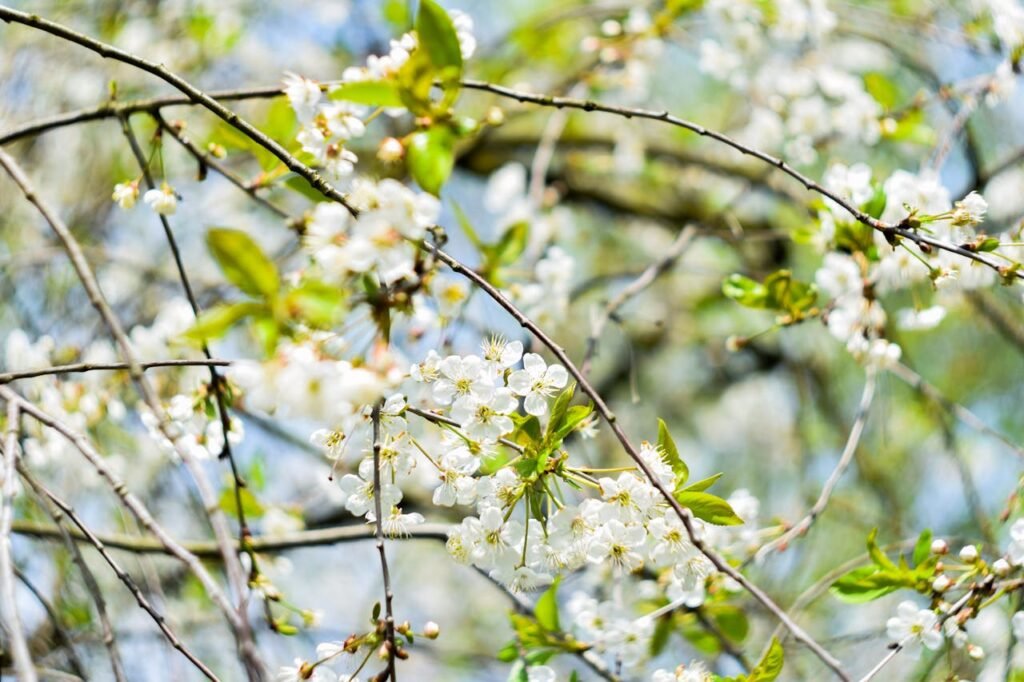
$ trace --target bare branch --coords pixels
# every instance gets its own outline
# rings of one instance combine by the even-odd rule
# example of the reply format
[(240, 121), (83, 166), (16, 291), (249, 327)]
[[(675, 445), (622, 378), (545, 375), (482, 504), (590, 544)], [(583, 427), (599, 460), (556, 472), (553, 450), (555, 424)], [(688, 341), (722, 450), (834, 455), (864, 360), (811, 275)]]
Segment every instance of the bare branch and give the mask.
[(79, 530), (97, 550), (119, 579), (130, 591), (141, 608), (149, 614), (172, 646), (180, 652), (209, 680), (217, 681), (218, 677), (184, 645), (168, 625), (165, 618), (150, 604), (134, 581), (109, 554), (101, 541), (95, 537), (78, 516), (72, 507), (34, 478), (24, 466), (19, 466), (19, 472), (24, 480), (41, 496), (46, 498), (77, 526)]
[[(34, 205), (61, 241), (90, 300), (114, 338), (139, 393), (155, 417), (162, 433), (173, 445), (193, 478), (215, 536), (221, 548), (228, 582), (239, 604), (243, 604), (246, 587), (240, 562), (234, 548), (226, 520), (206, 473), (188, 448), (181, 447), (168, 425), (167, 416), (156, 392), (144, 375), (125, 332), (103, 295), (96, 279), (77, 241), (63, 221), (37, 195), (27, 177), (12, 157), (0, 149), (0, 163), (19, 187), (28, 201)], [(234, 610), (226, 599), (222, 606), (236, 636), (243, 662), (251, 680), (263, 679), (263, 664), (259, 657), (244, 609)], [(16, 394), (0, 385), (1, 395), (20, 401), (23, 406), (29, 405)], [(217, 587), (208, 573), (209, 583), (203, 587)], [(7, 11), (0, 7), (0, 18)], [(228, 434), (225, 428), (224, 438), (226, 443)], [(23, 411), (32, 412), (24, 406)]]
[(11, 533), (14, 511), (13, 502), (17, 492), (16, 478), (15, 474), (18, 460), (20, 411), (17, 403), (9, 401), (6, 413), (7, 421), (3, 444), (2, 478), (0, 478), (0, 625), (6, 634), (7, 644), (13, 659), (17, 679), (27, 682), (35, 682), (37, 678), (17, 608), (15, 588), (15, 577), (12, 553)]
[(864, 387), (850, 433), (838, 461), (822, 488), (817, 500), (804, 517), (787, 531), (770, 542), (764, 544), (754, 555), (754, 561), (762, 561), (772, 552), (785, 550), (797, 537), (805, 535), (827, 506), (832, 494), (853, 458), (861, 439), (875, 393), (875, 369), (869, 366), (864, 378)]
[(849, 680), (840, 663), (797, 624), (764, 592), (705, 543), (695, 530), (692, 516), (659, 481), (617, 422), (616, 417), (601, 396), (560, 346), (551, 339), (506, 297), (483, 277), (434, 245), (424, 242), (423, 247), (454, 271), (468, 279), (485, 292), (541, 343), (550, 350), (576, 380), (581, 390), (594, 402), (596, 410), (606, 422), (627, 453), (646, 477), (650, 485), (655, 487), (682, 522), (692, 543), (703, 554), (714, 564), (717, 569), (735, 580), (782, 623), (796, 639), (804, 644), (843, 681)]
[[(114, 370), (128, 370), (131, 366), (127, 363), (119, 362), (117, 363), (78, 363), (61, 365), (25, 371), (0, 373), (0, 384), (5, 384), (17, 380), (58, 374), (82, 373), (91, 371)], [(199, 360), (184, 359), (180, 360), (167, 360), (140, 362), (139, 366), (144, 370), (166, 367), (206, 366), (229, 366), (232, 361), (221, 359), (203, 359)]]
[(682, 230), (661, 259), (647, 267), (640, 275), (610, 299), (598, 316), (592, 323), (590, 335), (587, 339), (583, 359), (579, 369), (584, 375), (589, 374), (590, 365), (596, 353), (599, 340), (607, 321), (613, 318), (621, 307), (654, 283), (659, 276), (669, 270), (682, 257), (698, 232), (695, 226), (688, 226)]
[(385, 548), (381, 499), (381, 476), (380, 471), (381, 461), (380, 457), (382, 445), (380, 438), (380, 401), (373, 406), (371, 417), (372, 422), (373, 480), (373, 489), (375, 516), (374, 520), (376, 545), (380, 558), (381, 570), (385, 595), (385, 641), (387, 648), (387, 669), (388, 679), (392, 682), (397, 682), (395, 661), (397, 652), (397, 644), (395, 638), (395, 623), (393, 613), (393, 593)]

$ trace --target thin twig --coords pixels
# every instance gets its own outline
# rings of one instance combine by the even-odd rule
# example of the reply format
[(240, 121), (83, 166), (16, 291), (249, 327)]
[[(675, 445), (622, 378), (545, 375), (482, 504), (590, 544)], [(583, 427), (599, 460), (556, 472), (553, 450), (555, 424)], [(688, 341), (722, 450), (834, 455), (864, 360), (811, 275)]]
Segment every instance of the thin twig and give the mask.
[[(999, 272), (1003, 270), (1002, 265), (977, 253), (953, 244), (947, 243), (911, 229), (903, 223), (891, 224), (875, 218), (860, 209), (834, 191), (830, 190), (797, 170), (781, 159), (744, 144), (722, 133), (673, 115), (667, 111), (658, 111), (606, 104), (590, 100), (544, 95), (514, 89), (481, 81), (468, 80), (461, 82), (464, 88), (483, 91), (524, 103), (557, 108), (568, 108), (591, 112), (601, 112), (629, 118), (639, 118), (664, 122), (714, 140), (776, 168), (799, 182), (808, 190), (834, 201), (858, 221), (887, 235), (904, 237), (918, 244), (923, 244), (951, 252), (981, 263)], [(1014, 271), (1013, 276), (1024, 279), (1024, 272)]]
[[(22, 379), (51, 375), (77, 373), (108, 370), (126, 370), (130, 369), (129, 363), (121, 362), (113, 363), (77, 363), (54, 366), (24, 371), (0, 373), (0, 385)], [(179, 360), (165, 360), (140, 362), (139, 366), (144, 370), (166, 367), (211, 366), (229, 366), (232, 361), (221, 359), (183, 359)]]
[(851, 462), (861, 439), (873, 399), (876, 380), (876, 370), (869, 367), (866, 372), (865, 383), (856, 415), (841, 455), (835, 467), (823, 486), (817, 500), (804, 517), (784, 534), (762, 546), (754, 555), (754, 561), (758, 563), (774, 551), (784, 551), (794, 539), (805, 534), (824, 511), (836, 486)]
[[(781, 159), (744, 144), (722, 133), (673, 115), (668, 112), (604, 104), (590, 100), (544, 95), (522, 91), (481, 81), (465, 80), (461, 84), (464, 88), (484, 91), (521, 102), (544, 106), (602, 112), (629, 118), (639, 118), (664, 122), (714, 140), (776, 168), (798, 181), (807, 189), (832, 200), (860, 222), (889, 236), (900, 236), (921, 245), (928, 245), (980, 262), (998, 272), (1004, 272), (1003, 265), (971, 250), (933, 238), (908, 227), (904, 221), (897, 224), (886, 223), (869, 215), (842, 197), (798, 171)], [(160, 65), (91, 38), (60, 24), (0, 5), (0, 19), (38, 29), (90, 49), (104, 57), (124, 62), (158, 77), (180, 90), (194, 103), (203, 106), (245, 134), (280, 160), (290, 170), (303, 177), (318, 191), (356, 213), (343, 194), (324, 180), (320, 174), (287, 152), (285, 148), (209, 95)], [(1024, 271), (1012, 270), (1012, 276), (1024, 279)]]
[(260, 205), (266, 208), (279, 217), (286, 219), (290, 218), (290, 214), (285, 210), (262, 196), (258, 191), (259, 187), (245, 181), (242, 177), (235, 173), (209, 153), (205, 152), (195, 145), (184, 133), (181, 127), (167, 122), (157, 110), (152, 110), (151, 114), (162, 130), (166, 132), (195, 158), (200, 165), (209, 167), (247, 194)]
[(563, 349), (549, 337), (505, 296), (479, 274), (432, 244), (424, 243), (422, 247), (454, 271), (468, 279), (485, 292), (541, 343), (550, 350), (576, 380), (581, 390), (594, 402), (596, 410), (606, 422), (629, 456), (643, 473), (649, 484), (655, 487), (682, 522), (691, 541), (698, 550), (708, 558), (717, 569), (736, 581), (779, 620), (783, 623), (796, 639), (804, 644), (828, 667), (842, 680), (849, 680), (839, 661), (823, 648), (797, 624), (764, 592), (707, 545), (696, 531), (691, 513), (678, 502), (673, 495), (658, 479), (619, 425), (614, 414), (593, 386), (571, 360)]
[(27, 682), (35, 682), (37, 678), (17, 607), (14, 566), (12, 554), (11, 531), (14, 513), (13, 502), (17, 492), (15, 473), (18, 459), (20, 410), (17, 403), (10, 401), (7, 405), (6, 415), (7, 419), (3, 442), (2, 478), (0, 478), (0, 626), (6, 634), (6, 647), (12, 656), (17, 679)]
[(218, 605), (233, 628), (238, 627), (238, 616), (223, 591), (199, 559), (174, 540), (155, 519), (146, 507), (126, 486), (107, 464), (107, 460), (98, 453), (84, 436), (77, 433), (62, 422), (52, 417), (5, 386), (0, 386), (0, 398), (18, 405), (21, 411), (61, 434), (82, 454), (120, 499), (122, 503), (142, 525), (148, 531), (159, 540), (167, 552), (185, 564), (202, 585), (213, 602)]
[[(82, 251), (78, 242), (64, 223), (36, 193), (28, 178), (10, 155), (0, 149), (0, 163), (19, 187), (27, 200), (33, 204), (61, 241), (88, 297), (113, 337), (123, 359), (129, 365), (129, 372), (139, 393), (155, 417), (160, 431), (174, 447), (192, 476), (204, 506), (207, 517), (222, 551), (228, 583), (241, 605), (245, 593), (245, 584), (239, 559), (235, 551), (225, 517), (205, 471), (188, 448), (181, 446), (169, 426), (168, 419), (156, 391), (144, 375), (122, 325), (101, 292), (98, 282)], [(236, 637), (242, 660), (251, 680), (263, 679), (264, 665), (260, 659), (246, 615), (233, 609), (229, 600), (220, 603)], [(27, 405), (18, 395), (0, 386), (7, 394)], [(211, 577), (207, 588), (216, 587)], [(0, 19), (6, 10), (0, 6)], [(224, 437), (226, 443), (228, 434), (225, 428)]]
[[(71, 556), (72, 560), (82, 575), (86, 590), (93, 602), (102, 634), (102, 639), (110, 660), (115, 682), (127, 682), (127, 677), (123, 662), (101, 588), (76, 543), (76, 539), (82, 542), (90, 542), (84, 534), (79, 534), (77, 538), (73, 537), (75, 531), (67, 527), (62, 512), (35, 490), (38, 500), (38, 504), (53, 520), (55, 526), (46, 528), (54, 533), (53, 537), (59, 538)], [(18, 528), (19, 522), (15, 521), (12, 529), (15, 534), (22, 534)]]
[(71, 521), (96, 549), (118, 578), (131, 592), (139, 606), (149, 614), (171, 645), (185, 656), (207, 679), (217, 682), (218, 677), (182, 643), (167, 623), (165, 618), (149, 603), (138, 586), (127, 572), (122, 569), (109, 553), (101, 541), (95, 536), (78, 516), (72, 507), (37, 480), (23, 466), (19, 466), (19, 472), (24, 480), (41, 496), (46, 498), (65, 516)]
[(393, 593), (385, 548), (381, 499), (381, 490), (380, 457), (382, 446), (380, 438), (380, 401), (373, 406), (371, 415), (372, 425), (372, 445), (374, 470), (373, 477), (373, 490), (375, 513), (375, 531), (376, 545), (380, 558), (381, 570), (385, 595), (385, 644), (387, 648), (387, 667), (388, 679), (392, 682), (397, 682), (395, 661), (397, 652), (397, 644), (395, 638), (395, 623), (393, 613)]
[[(333, 545), (375, 539), (374, 527), (361, 525), (348, 525), (336, 527), (301, 531), (279, 536), (253, 536), (249, 542), (254, 552), (271, 554), (296, 549)], [(167, 547), (157, 539), (116, 533), (93, 533), (106, 547), (138, 554), (169, 554)], [(61, 539), (60, 529), (51, 525), (18, 519), (11, 528), (14, 534), (48, 540)], [(450, 526), (444, 524), (424, 523), (412, 528), (404, 537), (414, 540), (424, 540), (447, 541)], [(216, 561), (221, 558), (215, 541), (186, 540), (179, 543), (187, 551), (204, 560)], [(69, 529), (70, 537), (77, 542), (89, 542), (87, 537)]]
[(283, 146), (204, 92), (162, 66), (82, 34), (67, 27), (32, 14), (17, 11), (5, 6), (0, 6), (0, 19), (23, 24), (46, 32), (96, 52), (105, 58), (112, 59), (129, 64), (160, 78), (188, 96), (190, 100), (206, 108), (261, 146), (269, 151), (291, 170), (305, 178), (317, 191), (351, 209), (344, 195), (327, 182), (316, 171), (302, 163), (288, 152)]
[(990, 426), (976, 414), (964, 406), (948, 398), (919, 374), (905, 364), (899, 363), (887, 368), (889, 372), (926, 397), (936, 402), (969, 427), (995, 438), (1012, 450), (1019, 456), (1024, 457), (1024, 448), (1017, 444), (1007, 435)]
[(83, 679), (87, 678), (84, 665), (74, 645), (69, 632), (62, 622), (61, 617), (52, 603), (22, 570), (14, 566), (14, 573), (17, 578), (33, 596), (46, 613), (59, 643), (66, 649), (70, 667), (75, 675)]
[[(245, 485), (238, 472), (229, 437), (231, 423), (224, 394), (224, 382), (215, 366), (209, 365), (210, 385), (215, 400), (222, 431), (222, 450), (218, 457), (228, 461), (232, 479), (238, 525), (238, 545), (244, 550), (250, 532), (245, 515), (241, 492)], [(181, 252), (167, 216), (163, 214), (158, 214), (179, 278), (194, 317), (198, 319), (202, 312), (184, 265)], [(148, 189), (155, 189), (156, 185), (144, 153), (126, 115), (121, 115), (120, 120), (123, 133), (139, 166)], [(247, 612), (249, 593), (236, 576), (233, 585), (238, 603), (238, 612), (244, 632), (243, 636), (247, 641), (253, 638)], [(205, 340), (201, 343), (201, 351), (208, 360), (213, 358)], [(259, 571), (254, 556), (249, 556), (252, 561), (251, 578)], [(236, 570), (229, 561), (226, 567), (230, 581)]]
[(613, 297), (608, 302), (591, 325), (591, 332), (586, 341), (584, 356), (579, 369), (584, 375), (589, 374), (590, 366), (595, 355), (600, 337), (607, 322), (614, 317), (622, 306), (654, 283), (659, 276), (669, 270), (685, 252), (697, 234), (697, 229), (693, 226), (687, 226), (682, 230), (661, 259), (647, 267), (643, 272)]
[[(457, 421), (448, 417), (407, 405), (406, 411), (433, 423), (446, 425), (458, 429), (462, 428), (461, 424)], [(521, 453), (526, 449), (521, 445), (505, 438), (499, 438), (498, 442)]]

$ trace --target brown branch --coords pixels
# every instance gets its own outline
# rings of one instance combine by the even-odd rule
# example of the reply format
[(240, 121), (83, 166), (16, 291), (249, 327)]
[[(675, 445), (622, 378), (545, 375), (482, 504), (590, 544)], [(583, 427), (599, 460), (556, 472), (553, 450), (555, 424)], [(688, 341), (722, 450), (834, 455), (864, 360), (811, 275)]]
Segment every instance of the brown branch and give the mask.
[(590, 335), (586, 341), (584, 356), (579, 369), (584, 375), (589, 374), (591, 363), (596, 353), (599, 340), (603, 330), (609, 319), (613, 318), (622, 306), (653, 284), (659, 276), (669, 270), (683, 255), (698, 232), (694, 226), (688, 226), (682, 230), (661, 259), (647, 267), (640, 275), (610, 299), (593, 323)]
[(14, 498), (17, 492), (15, 471), (18, 464), (20, 410), (16, 403), (8, 401), (6, 415), (7, 421), (3, 439), (2, 464), (2, 475), (0, 479), (0, 627), (6, 634), (6, 648), (12, 656), (17, 679), (27, 682), (36, 682), (37, 676), (22, 625), (16, 602), (14, 565), (12, 554), (11, 531), (14, 513)]
[[(99, 621), (104, 645), (108, 653), (115, 682), (127, 682), (127, 677), (115, 635), (106, 606), (106, 602), (101, 589), (92, 571), (85, 560), (73, 537), (74, 531), (66, 526), (62, 512), (34, 490), (37, 494), (39, 506), (47, 513), (54, 522), (54, 526), (47, 529), (54, 532), (54, 536), (60, 539), (69, 553), (73, 562), (82, 574), (83, 581), (96, 610), (96, 616)], [(16, 520), (12, 531), (21, 535), (18, 527), (21, 522)], [(78, 539), (83, 542), (90, 541), (84, 534)]]
[[(261, 553), (276, 553), (296, 549), (324, 546), (357, 541), (372, 540), (376, 536), (371, 526), (352, 525), (303, 531), (281, 536), (252, 536), (249, 541), (252, 550)], [(141, 537), (124, 534), (94, 533), (96, 537), (107, 547), (137, 554), (170, 554), (169, 550), (158, 539)], [(60, 529), (50, 525), (17, 519), (11, 528), (15, 534), (47, 540), (61, 539)], [(194, 540), (180, 542), (183, 548), (201, 559), (215, 561), (221, 558), (215, 542)], [(449, 528), (446, 524), (428, 524), (420, 525), (410, 531), (408, 538), (446, 541)], [(78, 542), (89, 542), (88, 537), (70, 530), (70, 538)]]
[(781, 536), (763, 545), (754, 555), (754, 561), (761, 561), (773, 551), (784, 551), (794, 539), (805, 534), (824, 511), (836, 486), (851, 462), (861, 439), (873, 399), (876, 381), (875, 370), (870, 367), (866, 373), (865, 383), (856, 415), (843, 450), (835, 467), (823, 486), (817, 500), (803, 518)]
[(779, 620), (796, 639), (806, 645), (814, 654), (842, 680), (849, 680), (839, 661), (823, 648), (797, 624), (764, 592), (704, 542), (695, 529), (692, 514), (677, 501), (671, 492), (662, 485), (617, 422), (616, 417), (601, 396), (560, 346), (556, 343), (498, 290), (479, 274), (432, 244), (424, 243), (422, 247), (454, 271), (468, 279), (485, 292), (543, 345), (548, 348), (576, 380), (580, 388), (594, 403), (596, 411), (600, 414), (630, 457), (644, 474), (649, 484), (655, 487), (682, 522), (692, 543), (720, 571), (736, 581)]
[[(557, 108), (568, 108), (591, 112), (601, 112), (625, 117), (660, 121), (717, 141), (743, 154), (757, 159), (781, 171), (799, 182), (808, 190), (830, 199), (840, 206), (859, 222), (890, 236), (899, 236), (917, 243), (941, 249), (980, 262), (998, 272), (1004, 270), (1002, 265), (968, 249), (941, 241), (910, 228), (902, 222), (897, 224), (890, 224), (872, 217), (841, 196), (801, 173), (781, 159), (744, 144), (722, 133), (676, 116), (667, 111), (658, 111), (605, 104), (591, 100), (535, 94), (481, 81), (466, 80), (461, 83), (464, 88), (483, 91), (524, 103)], [(1014, 271), (1013, 276), (1024, 279), (1024, 272)]]
[(194, 157), (201, 167), (209, 167), (247, 194), (255, 201), (279, 217), (285, 219), (289, 219), (290, 215), (287, 211), (260, 195), (258, 191), (259, 187), (248, 182), (210, 154), (200, 149), (185, 135), (180, 126), (169, 123), (165, 120), (158, 110), (152, 110), (151, 114), (161, 129), (166, 132), (177, 142)]
[(24, 466), (19, 466), (19, 472), (24, 480), (42, 497), (44, 497), (72, 522), (96, 549), (121, 582), (127, 587), (140, 607), (150, 615), (170, 644), (181, 653), (209, 680), (218, 681), (218, 677), (182, 643), (167, 623), (165, 617), (150, 604), (129, 574), (112, 558), (102, 542), (90, 531), (71, 506), (34, 478)]
[(45, 612), (55, 634), (55, 638), (63, 648), (67, 650), (68, 659), (72, 672), (80, 678), (87, 679), (84, 665), (75, 647), (70, 634), (62, 622), (60, 615), (52, 603), (22, 570), (14, 566), (14, 574), (21, 583), (33, 596)]
[[(116, 363), (79, 363), (60, 365), (24, 371), (0, 373), (0, 384), (4, 384), (21, 379), (60, 374), (81, 373), (93, 371), (112, 370), (130, 370), (130, 364), (123, 362)], [(179, 360), (167, 360), (140, 362), (139, 366), (143, 370), (166, 367), (208, 366), (229, 366), (232, 361), (223, 359), (183, 359)]]
[(393, 613), (393, 592), (385, 548), (381, 499), (381, 464), (380, 415), (381, 403), (377, 402), (373, 406), (371, 416), (372, 425), (373, 477), (373, 490), (375, 514), (375, 544), (379, 554), (385, 597), (385, 645), (387, 649), (387, 679), (393, 682), (397, 682), (395, 661), (398, 650), (395, 635), (395, 623)]
[(96, 52), (105, 58), (112, 59), (134, 66), (167, 82), (183, 93), (193, 102), (204, 107), (237, 129), (279, 159), (290, 170), (305, 178), (317, 191), (352, 210), (344, 195), (323, 179), (316, 171), (297, 160), (283, 146), (243, 119), (238, 114), (219, 103), (209, 95), (160, 65), (91, 38), (67, 27), (32, 14), (17, 11), (0, 5), (0, 20), (18, 23), (38, 29)]
[[(77, 240), (64, 223), (36, 193), (26, 175), (10, 155), (0, 149), (0, 164), (16, 183), (28, 201), (34, 205), (61, 242), (91, 303), (112, 335), (140, 395), (157, 420), (158, 428), (173, 446), (190, 473), (202, 500), (206, 514), (222, 552), (229, 585), (241, 605), (245, 591), (245, 584), (239, 559), (234, 549), (227, 523), (217, 497), (204, 470), (189, 449), (179, 445), (156, 391), (144, 375), (122, 325), (103, 296), (96, 277), (88, 263)], [(246, 613), (240, 609), (235, 610), (203, 567), (196, 562), (194, 568), (203, 571), (195, 575), (208, 579), (203, 587), (216, 592), (210, 596), (221, 607), (235, 634), (243, 662), (251, 680), (262, 680), (264, 666), (257, 651)], [(0, 394), (9, 400), (19, 400), (24, 411), (42, 421), (41, 413), (15, 393), (0, 384)], [(134, 496), (133, 511), (145, 510)], [(97, 457), (92, 465), (98, 469), (105, 464)], [(6, 10), (0, 6), (0, 19)]]

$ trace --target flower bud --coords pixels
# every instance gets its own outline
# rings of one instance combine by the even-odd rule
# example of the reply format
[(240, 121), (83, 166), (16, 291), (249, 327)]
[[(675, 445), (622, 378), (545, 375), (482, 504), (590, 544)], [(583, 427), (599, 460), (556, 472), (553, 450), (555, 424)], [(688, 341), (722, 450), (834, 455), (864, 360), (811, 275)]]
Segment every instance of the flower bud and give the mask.
[(940, 538), (932, 541), (930, 548), (931, 553), (937, 555), (946, 555), (949, 551), (949, 545), (947, 541)]
[(424, 626), (423, 631), (423, 636), (427, 638), (432, 640), (437, 638), (440, 633), (440, 629), (437, 623), (432, 621), (428, 621)]
[(382, 643), (377, 652), (377, 655), (380, 660), (388, 660), (390, 657), (390, 649), (389, 642), (385, 641), (386, 642)]
[(395, 626), (395, 631), (400, 634), (405, 635), (410, 631), (411, 627), (411, 623), (407, 620)]
[(378, 159), (384, 162), (389, 163), (397, 162), (403, 158), (405, 154), (405, 148), (401, 141), (393, 137), (386, 137), (381, 143), (378, 149), (377, 154)]
[(977, 548), (972, 545), (962, 547), (959, 553), (959, 557), (964, 563), (973, 564), (978, 560), (979, 556)]
[(504, 123), (505, 117), (503, 110), (499, 107), (493, 106), (486, 111), (485, 120), (488, 125), (494, 126), (498, 126)]
[(1011, 572), (1011, 566), (1006, 559), (1001, 558), (992, 563), (992, 570), (998, 577), (1005, 577)]
[(984, 652), (983, 648), (975, 644), (969, 644), (967, 647), (967, 654), (972, 660), (979, 661), (984, 658)]
[(947, 591), (952, 585), (951, 579), (945, 575), (939, 575), (933, 580), (932, 589), (936, 592), (941, 593)]

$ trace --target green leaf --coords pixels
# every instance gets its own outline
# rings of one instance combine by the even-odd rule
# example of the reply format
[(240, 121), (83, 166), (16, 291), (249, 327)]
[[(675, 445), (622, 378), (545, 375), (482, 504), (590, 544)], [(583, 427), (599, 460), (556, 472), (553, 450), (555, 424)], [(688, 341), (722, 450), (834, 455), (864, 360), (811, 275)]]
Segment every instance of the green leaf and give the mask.
[(677, 478), (677, 487), (684, 485), (688, 479), (689, 475), (689, 471), (687, 466), (680, 456), (677, 448), (665, 422), (659, 418), (658, 421), (658, 445), (663, 455), (665, 460), (671, 467)]
[(767, 307), (767, 300), (768, 292), (764, 285), (748, 277), (738, 274), (732, 274), (723, 281), (722, 292), (727, 297), (746, 307), (761, 309)]
[(288, 291), (284, 299), (285, 307), (290, 320), (300, 320), (315, 328), (327, 328), (333, 325), (341, 316), (344, 297), (341, 289), (316, 280), (306, 280), (295, 288)]
[[(242, 510), (247, 518), (254, 519), (263, 516), (265, 509), (252, 492), (247, 488), (242, 487), (238, 491), (242, 506)], [(230, 516), (236, 516), (238, 512), (234, 486), (227, 486), (222, 492), (219, 501), (219, 507)]]
[(893, 81), (883, 73), (879, 72), (869, 72), (864, 75), (864, 83), (866, 91), (886, 110), (890, 110), (898, 104), (900, 97), (899, 89)]
[(1001, 243), (999, 239), (995, 237), (987, 237), (977, 245), (976, 249), (980, 252), (989, 252), (993, 251), (999, 247)]
[(414, 133), (410, 136), (407, 151), (407, 163), (410, 173), (423, 190), (438, 196), (441, 188), (449, 177), (454, 166), (454, 145), (457, 138), (451, 128), (443, 124), (435, 124), (429, 128)]
[(546, 437), (550, 441), (555, 434), (558, 433), (564, 424), (566, 418), (570, 403), (574, 395), (576, 387), (575, 382), (571, 382), (557, 397), (552, 407), (551, 412), (546, 431)]
[(385, 80), (379, 81), (368, 80), (366, 81), (355, 81), (341, 84), (331, 89), (329, 95), (331, 99), (348, 101), (354, 103), (378, 107), (403, 107), (404, 105), (398, 85), (394, 82)]
[(306, 179), (296, 175), (287, 178), (283, 183), (285, 187), (301, 195), (308, 200), (315, 202), (323, 202), (329, 199), (310, 184)]
[(848, 603), (863, 603), (872, 601), (902, 588), (913, 588), (917, 582), (913, 575), (894, 569), (881, 569), (877, 566), (871, 565), (855, 569), (847, 573), (835, 581), (830, 588), (830, 592), (838, 598)]
[(882, 568), (897, 569), (896, 564), (892, 562), (878, 546), (876, 540), (878, 529), (876, 526), (869, 534), (866, 542), (867, 552), (875, 564)]
[(280, 288), (280, 278), (276, 267), (254, 240), (244, 231), (227, 228), (215, 228), (207, 232), (207, 245), (226, 278), (247, 294), (268, 299), (275, 296)]
[(722, 473), (716, 473), (716, 474), (691, 484), (682, 489), (683, 492), (702, 492), (713, 486), (723, 475)]
[(735, 642), (742, 643), (746, 638), (749, 632), (749, 621), (745, 613), (741, 608), (728, 604), (720, 604), (707, 607), (707, 611), (722, 633)]
[(510, 642), (499, 650), (496, 656), (498, 660), (508, 663), (516, 660), (519, 656), (518, 648), (514, 642)]
[(651, 638), (649, 649), (649, 653), (652, 658), (660, 654), (668, 644), (673, 627), (673, 618), (667, 614), (667, 617), (661, 617), (656, 622), (654, 631)]
[(862, 210), (876, 219), (881, 217), (887, 203), (887, 196), (882, 185), (876, 185), (872, 197), (862, 206)]
[(562, 440), (592, 414), (593, 410), (593, 404), (586, 405), (577, 405), (569, 407), (562, 425), (555, 434), (555, 439)]
[(919, 536), (913, 551), (912, 557), (915, 567), (923, 564), (929, 557), (931, 553), (932, 533), (930, 529), (924, 529)]
[(184, 332), (183, 338), (200, 344), (224, 336), (237, 321), (264, 308), (260, 304), (250, 301), (231, 304), (220, 304), (203, 312), (192, 326)]
[(513, 224), (506, 229), (499, 240), (493, 247), (493, 261), (499, 265), (510, 265), (516, 262), (525, 250), (527, 245), (529, 232), (529, 224), (523, 220)]
[(794, 279), (791, 272), (787, 268), (774, 272), (766, 278), (764, 284), (768, 294), (766, 303), (769, 307), (785, 311), (792, 314), (798, 313), (808, 309), (817, 301), (817, 291), (815, 285)]
[(783, 668), (784, 662), (784, 652), (782, 647), (777, 638), (773, 636), (769, 648), (759, 662), (751, 672), (748, 677), (749, 682), (771, 682), (777, 679)]
[(452, 200), (451, 204), (459, 224), (464, 233), (470, 241), (478, 250), (482, 250), (484, 245), (468, 216), (458, 203)]
[(424, 49), (437, 71), (440, 78), (447, 81), (457, 81), (461, 76), (463, 63), (461, 50), (456, 31), (447, 12), (433, 0), (421, 0), (416, 23), (416, 29), (419, 42), (419, 49)]
[(726, 500), (705, 492), (698, 492), (680, 491), (675, 493), (675, 497), (680, 504), (690, 509), (694, 516), (711, 524), (724, 526), (741, 525), (745, 523), (735, 512)]
[(557, 591), (560, 580), (556, 578), (552, 584), (539, 598), (534, 608), (534, 614), (538, 623), (547, 630), (551, 632), (557, 632), (561, 631), (559, 619), (557, 596)]

